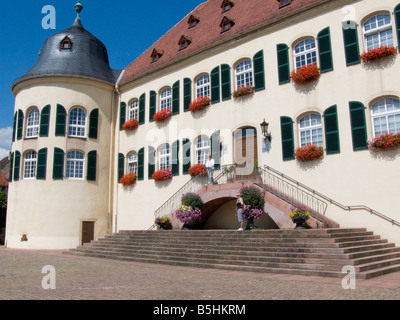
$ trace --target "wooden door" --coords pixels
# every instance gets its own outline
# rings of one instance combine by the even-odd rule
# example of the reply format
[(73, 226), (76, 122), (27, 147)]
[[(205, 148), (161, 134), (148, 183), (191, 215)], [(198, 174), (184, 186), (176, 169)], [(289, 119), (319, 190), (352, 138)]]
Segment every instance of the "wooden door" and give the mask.
[(236, 168), (236, 179), (241, 180), (249, 178), (255, 173), (255, 167), (258, 163), (257, 135), (256, 129), (249, 127), (247, 128), (239, 129), (235, 131), (234, 138), (234, 161)]
[(81, 240), (82, 238), (81, 244), (88, 243), (94, 240), (94, 221), (83, 221), (82, 224), (82, 233)]

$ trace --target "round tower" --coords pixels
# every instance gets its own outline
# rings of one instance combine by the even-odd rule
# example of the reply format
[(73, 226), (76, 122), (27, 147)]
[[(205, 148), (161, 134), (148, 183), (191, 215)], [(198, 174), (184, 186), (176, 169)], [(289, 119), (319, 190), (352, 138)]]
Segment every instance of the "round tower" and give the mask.
[(36, 63), (30, 70), (12, 85), (12, 90), (15, 96), (15, 108), (6, 235), (6, 246), (16, 248), (71, 248), (105, 235), (110, 229), (110, 208), (111, 160), (113, 110), (115, 103), (115, 84), (121, 71), (110, 69), (107, 50), (103, 43), (85, 29), (82, 25), (79, 14), (83, 7), (79, 2), (75, 6), (77, 17), (72, 26), (49, 37), (44, 43)]

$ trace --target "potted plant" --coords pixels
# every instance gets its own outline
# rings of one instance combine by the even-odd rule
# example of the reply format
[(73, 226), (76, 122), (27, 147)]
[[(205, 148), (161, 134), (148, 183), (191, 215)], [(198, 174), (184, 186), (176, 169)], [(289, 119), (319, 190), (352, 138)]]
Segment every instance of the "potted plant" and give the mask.
[(182, 197), (180, 206), (175, 212), (176, 217), (182, 222), (184, 223), (184, 227), (193, 228), (198, 227), (201, 222), (202, 218), (202, 213), (200, 209), (203, 203), (200, 197), (195, 193), (185, 193)]
[(207, 176), (207, 169), (205, 165), (203, 164), (195, 164), (188, 169), (189, 173), (192, 177), (198, 176), (203, 177)]
[(373, 140), (368, 142), (369, 149), (373, 151), (382, 151), (391, 150), (398, 147), (400, 144), (400, 133), (395, 134), (391, 133), (385, 133), (373, 138)]
[(306, 146), (300, 147), (296, 149), (295, 154), (296, 159), (303, 162), (306, 161), (312, 161), (321, 158), (323, 155), (323, 147), (319, 146), (315, 144), (307, 144)]
[(166, 169), (162, 169), (155, 171), (152, 175), (152, 179), (156, 181), (162, 181), (172, 179), (172, 173), (170, 169), (168, 168)]
[(136, 181), (137, 177), (136, 173), (132, 172), (125, 174), (121, 177), (120, 182), (124, 187), (133, 185)]
[(132, 119), (127, 121), (122, 125), (122, 129), (125, 130), (133, 130), (137, 128), (138, 126), (138, 120), (136, 119)]
[(207, 106), (210, 105), (210, 98), (207, 96), (199, 96), (198, 98), (189, 104), (189, 110), (193, 112), (199, 111), (203, 109)]
[(290, 76), (294, 83), (297, 84), (301, 84), (301, 85), (309, 83), (316, 80), (320, 77), (321, 73), (317, 65), (315, 64), (309, 64), (311, 65), (306, 65), (299, 68), (295, 71), (294, 70), (292, 71)]
[(157, 224), (159, 229), (161, 230), (168, 229), (172, 229), (172, 226), (170, 222), (168, 217), (157, 217), (155, 220), (155, 224)]
[(363, 52), (360, 56), (362, 61), (366, 63), (371, 62), (373, 62), (379, 59), (387, 57), (393, 55), (397, 54), (397, 50), (395, 47), (391, 46), (381, 46), (381, 47), (368, 50), (369, 51)]
[(264, 208), (265, 201), (263, 196), (260, 190), (255, 187), (250, 186), (248, 187), (244, 187), (240, 189), (240, 193), (242, 198), (245, 205), (243, 209), (243, 216), (247, 221), (246, 231), (247, 230), (255, 229), (254, 222), (255, 219), (259, 219), (264, 212), (263, 208)]
[(291, 212), (290, 217), (292, 220), (296, 225), (295, 229), (303, 228), (304, 223), (310, 218), (310, 214), (309, 213), (304, 206), (298, 206), (295, 210)]
[(153, 120), (157, 122), (161, 122), (167, 119), (172, 116), (172, 111), (170, 109), (166, 109), (159, 111), (153, 115)]
[(243, 96), (249, 95), (254, 93), (254, 86), (248, 85), (244, 85), (242, 86), (237, 88), (232, 94), (234, 98), (237, 98)]

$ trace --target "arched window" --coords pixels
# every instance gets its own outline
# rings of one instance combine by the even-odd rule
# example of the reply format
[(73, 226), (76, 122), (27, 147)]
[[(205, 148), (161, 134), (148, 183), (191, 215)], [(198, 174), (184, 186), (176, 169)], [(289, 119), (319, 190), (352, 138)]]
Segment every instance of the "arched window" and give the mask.
[(70, 111), (69, 118), (68, 136), (79, 137), (85, 137), (86, 127), (86, 112), (81, 108), (74, 108)]
[(161, 92), (160, 97), (160, 110), (171, 109), (172, 109), (172, 103), (171, 105), (172, 97), (172, 92), (170, 87), (168, 87)]
[(83, 176), (84, 166), (84, 153), (79, 151), (73, 150), (75, 151), (70, 151), (67, 153), (66, 172), (66, 178), (69, 179), (83, 179), (84, 175)]
[(373, 49), (378, 48), (382, 46), (393, 46), (393, 36), (391, 18), (389, 14), (378, 14), (365, 22), (363, 26), (363, 31), (365, 44), (365, 48), (367, 51)]
[(37, 157), (37, 153), (34, 151), (29, 151), (25, 153), (24, 157), (23, 176), (24, 179), (32, 179), (36, 177), (36, 171)]
[(371, 109), (371, 113), (373, 132), (373, 136), (378, 136), (385, 133), (396, 133), (400, 132), (400, 101), (396, 98), (386, 98), (378, 101), (372, 105)]
[(129, 103), (128, 118), (130, 120), (134, 119), (138, 119), (139, 115), (139, 104), (138, 99), (134, 99)]
[(195, 149), (196, 160), (196, 164), (205, 164), (208, 159), (208, 157), (210, 153), (210, 142), (209, 138), (205, 136), (202, 136), (197, 139)]
[(323, 146), (322, 126), (321, 121), (321, 115), (313, 113), (312, 114), (308, 114), (303, 117), (299, 120), (299, 129), (300, 147), (304, 146), (308, 144), (315, 144), (318, 146)]
[(171, 169), (171, 153), (169, 144), (165, 144), (159, 148), (159, 169)]
[(136, 152), (132, 152), (128, 154), (127, 168), (127, 172), (130, 173), (130, 172), (137, 173), (138, 161), (138, 156)]
[(39, 132), (39, 118), (40, 118), (39, 114), (39, 110), (36, 108), (34, 108), (28, 113), (26, 127), (26, 137), (37, 137)]
[(302, 66), (315, 64), (317, 60), (316, 57), (316, 51), (315, 40), (311, 38), (303, 40), (294, 46), (294, 58), (295, 62), (296, 70)]
[(197, 79), (196, 84), (196, 97), (205, 96), (210, 97), (210, 78), (208, 74), (204, 74)]
[(252, 63), (250, 59), (243, 61), (237, 65), (235, 69), (236, 89), (245, 86), (252, 86), (253, 84), (253, 80)]

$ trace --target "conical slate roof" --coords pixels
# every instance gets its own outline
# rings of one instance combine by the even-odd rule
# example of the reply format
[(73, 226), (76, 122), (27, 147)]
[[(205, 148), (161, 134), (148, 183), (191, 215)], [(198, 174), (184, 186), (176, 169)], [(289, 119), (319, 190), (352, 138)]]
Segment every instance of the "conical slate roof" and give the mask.
[(49, 37), (45, 42), (40, 52), (38, 61), (20, 80), (31, 77), (45, 75), (71, 75), (82, 76), (106, 81), (114, 84), (118, 78), (121, 71), (110, 69), (107, 50), (104, 44), (98, 39), (86, 30), (84, 29), (78, 16), (72, 26)]

